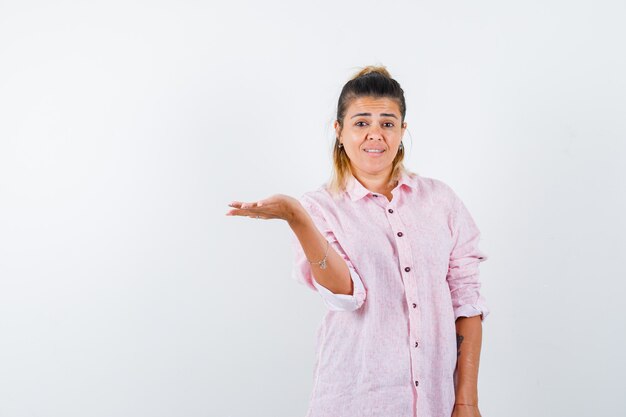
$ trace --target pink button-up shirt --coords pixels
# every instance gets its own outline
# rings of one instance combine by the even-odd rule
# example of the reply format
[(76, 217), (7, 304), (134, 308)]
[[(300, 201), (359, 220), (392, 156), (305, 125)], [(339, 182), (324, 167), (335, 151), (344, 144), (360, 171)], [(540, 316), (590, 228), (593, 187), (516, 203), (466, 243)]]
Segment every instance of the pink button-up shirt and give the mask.
[(439, 180), (405, 172), (392, 192), (391, 202), (384, 195), (371, 192), (351, 175), (346, 191), (335, 200), (323, 186), (302, 195), (299, 200), (321, 232), (347, 263), (354, 285), (354, 295), (335, 294), (315, 281), (311, 267), (295, 235), (292, 241), (295, 254), (293, 278), (320, 294), (328, 309), (318, 329), (313, 391), (306, 417), (450, 417), (454, 406), (457, 354), (455, 319), (461, 316), (481, 315), (483, 321), (490, 312), (480, 291), (479, 264), (488, 258), (478, 247), (480, 232), (463, 203), (448, 185)]

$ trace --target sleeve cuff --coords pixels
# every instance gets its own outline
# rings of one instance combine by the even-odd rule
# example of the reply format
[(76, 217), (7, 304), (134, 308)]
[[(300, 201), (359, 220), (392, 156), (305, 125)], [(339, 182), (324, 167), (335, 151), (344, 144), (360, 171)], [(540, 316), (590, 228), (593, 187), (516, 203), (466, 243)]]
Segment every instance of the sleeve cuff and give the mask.
[(455, 321), (460, 317), (471, 317), (481, 315), (481, 322), (484, 322), (486, 318), (489, 314), (489, 309), (485, 306), (469, 304), (464, 304), (454, 309)]
[(333, 311), (354, 311), (361, 307), (365, 300), (366, 296), (366, 292), (361, 279), (355, 270), (349, 266), (350, 275), (354, 284), (354, 291), (353, 295), (343, 294), (336, 294), (320, 284), (313, 278), (313, 284), (320, 294), (324, 302), (329, 309)]

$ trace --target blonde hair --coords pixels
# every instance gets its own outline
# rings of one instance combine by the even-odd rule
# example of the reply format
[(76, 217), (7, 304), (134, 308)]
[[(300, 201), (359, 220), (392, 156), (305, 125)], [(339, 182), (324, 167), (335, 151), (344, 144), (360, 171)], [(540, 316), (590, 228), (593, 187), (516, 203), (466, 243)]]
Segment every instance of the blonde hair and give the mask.
[[(343, 130), (343, 120), (348, 107), (353, 100), (360, 97), (371, 96), (380, 98), (384, 97), (396, 100), (399, 106), (401, 114), (401, 123), (403, 123), (406, 115), (406, 107), (404, 92), (397, 81), (392, 78), (384, 65), (377, 66), (369, 65), (359, 70), (343, 87), (338, 100), (337, 111), (337, 121)], [(343, 147), (339, 147), (339, 141), (336, 137), (332, 152), (332, 170), (330, 178), (325, 187), (331, 195), (336, 198), (345, 190), (349, 176), (353, 174), (350, 165), (349, 159)], [(411, 174), (403, 165), (404, 155), (404, 145), (398, 151), (392, 163), (392, 170), (388, 185), (392, 188), (403, 172)]]

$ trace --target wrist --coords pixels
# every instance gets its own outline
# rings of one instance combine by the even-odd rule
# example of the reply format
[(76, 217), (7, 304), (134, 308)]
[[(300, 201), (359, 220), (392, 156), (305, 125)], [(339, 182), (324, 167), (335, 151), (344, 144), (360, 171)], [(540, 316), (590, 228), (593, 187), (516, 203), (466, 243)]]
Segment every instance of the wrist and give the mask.
[(477, 405), (478, 401), (478, 396), (476, 390), (461, 390), (456, 392), (455, 403), (464, 404)]
[(309, 215), (306, 211), (301, 204), (298, 204), (293, 207), (290, 218), (289, 217), (288, 223), (291, 228), (295, 230), (295, 229), (305, 227), (310, 220), (311, 220)]

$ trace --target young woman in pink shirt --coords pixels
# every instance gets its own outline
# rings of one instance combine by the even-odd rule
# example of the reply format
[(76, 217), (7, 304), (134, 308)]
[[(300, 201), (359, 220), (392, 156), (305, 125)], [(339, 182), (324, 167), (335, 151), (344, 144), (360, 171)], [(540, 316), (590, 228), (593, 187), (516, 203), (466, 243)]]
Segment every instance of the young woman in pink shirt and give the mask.
[(384, 67), (367, 66), (344, 85), (338, 101), (332, 175), (328, 182), (298, 198), (278, 194), (253, 202), (232, 202), (228, 214), (261, 219), (284, 219), (292, 229), (295, 259), (292, 277), (320, 295), (328, 310), (318, 329), (314, 385), (306, 417), (479, 417), (477, 384), (483, 321), (490, 312), (480, 291), (479, 263), (488, 258), (478, 247), (480, 233), (465, 205), (450, 187), (440, 180), (419, 175), (406, 169), (403, 164), (406, 105), (403, 90)]

